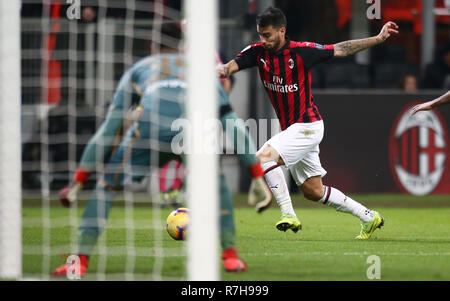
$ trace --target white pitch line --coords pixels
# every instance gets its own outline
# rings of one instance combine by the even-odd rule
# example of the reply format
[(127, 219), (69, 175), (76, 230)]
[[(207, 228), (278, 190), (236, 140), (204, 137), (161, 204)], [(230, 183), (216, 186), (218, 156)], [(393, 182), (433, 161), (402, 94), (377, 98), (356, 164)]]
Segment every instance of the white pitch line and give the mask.
[[(186, 251), (182, 248), (164, 248), (161, 255), (159, 251), (155, 251), (153, 247), (136, 247), (135, 250), (136, 250), (135, 257), (186, 257)], [(42, 255), (42, 249), (41, 245), (23, 245), (23, 255)], [(124, 256), (128, 255), (126, 246), (121, 247), (119, 246), (112, 247), (108, 247), (106, 256)], [(70, 253), (70, 246), (66, 245), (60, 246), (52, 246), (51, 250), (47, 256), (53, 256)], [(98, 250), (97, 250), (92, 253), (92, 255), (103, 255), (105, 254), (100, 254)]]
[(242, 257), (249, 256), (251, 257), (256, 256), (298, 256), (305, 255), (328, 256), (368, 256), (372, 255), (385, 256), (450, 256), (450, 252), (404, 252), (406, 253), (398, 252), (345, 252), (341, 253), (331, 252), (301, 252), (295, 253), (297, 252), (287, 253), (270, 253), (264, 252), (266, 253), (241, 253)]
[[(163, 229), (165, 225), (164, 222), (161, 222), (161, 226), (157, 228), (155, 225), (147, 220), (134, 220), (134, 230), (146, 230)], [(79, 227), (81, 223), (78, 221), (76, 225), (71, 224), (67, 217), (60, 217), (58, 218), (52, 218), (50, 222), (50, 228), (57, 228), (68, 227), (72, 226)], [(23, 219), (23, 228), (30, 228), (43, 227), (42, 218), (38, 217), (29, 217)], [(106, 228), (111, 229), (127, 229), (126, 221), (123, 219), (109, 219), (106, 223)]]
[[(63, 277), (64, 278), (49, 278), (43, 279), (41, 274), (27, 274), (27, 277), (23, 277), (18, 279), (18, 281), (68, 281), (70, 280)], [(125, 273), (108, 273), (105, 275), (108, 281), (123, 281), (127, 279)], [(155, 279), (151, 273), (146, 274), (142, 273), (134, 273), (133, 275), (136, 281), (143, 281), (141, 280), (150, 281), (154, 281)], [(164, 281), (182, 281), (187, 280), (183, 277), (177, 277), (163, 276), (162, 279)], [(78, 281), (87, 281), (98, 280), (94, 273), (87, 275), (81, 280), (75, 280)]]

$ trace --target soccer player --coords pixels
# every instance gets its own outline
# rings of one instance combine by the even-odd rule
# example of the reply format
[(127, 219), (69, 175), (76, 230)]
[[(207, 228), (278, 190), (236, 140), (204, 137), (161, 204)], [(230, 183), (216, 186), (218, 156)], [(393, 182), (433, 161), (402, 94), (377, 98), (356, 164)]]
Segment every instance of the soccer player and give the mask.
[(430, 101), (419, 104), (413, 107), (413, 109), (411, 115), (413, 115), (420, 111), (430, 110), (441, 105), (450, 103), (450, 89), (448, 92), (441, 96), (437, 98)]
[(270, 7), (257, 16), (256, 23), (260, 41), (245, 48), (230, 62), (217, 68), (219, 77), (227, 77), (241, 70), (257, 66), (262, 83), (266, 90), (279, 120), (282, 131), (267, 141), (257, 153), (265, 172), (265, 178), (281, 210), (282, 215), (276, 226), (279, 231), (290, 229), (296, 233), (301, 228), (301, 224), (294, 211), (284, 175), (280, 166), (285, 165), (307, 199), (325, 204), (343, 212), (351, 213), (361, 220), (361, 232), (355, 239), (368, 239), (376, 229), (384, 225), (384, 218), (377, 212), (369, 209), (333, 187), (323, 185), (322, 178), (326, 173), (319, 160), (319, 145), (324, 135), (324, 124), (311, 92), (311, 68), (317, 64), (335, 58), (342, 58), (382, 43), (392, 35), (397, 33), (398, 26), (392, 22), (387, 22), (377, 36), (358, 40), (352, 40), (330, 45), (322, 45), (312, 42), (292, 42), (286, 35), (286, 18), (282, 11), (276, 8)]
[[(114, 198), (129, 180), (139, 180), (148, 174), (154, 155), (159, 157), (154, 160), (162, 166), (170, 160), (181, 158), (172, 152), (171, 145), (172, 139), (182, 133), (171, 129), (172, 122), (182, 117), (186, 95), (185, 90), (183, 57), (178, 53), (178, 49), (163, 48), (160, 55), (147, 57), (138, 62), (123, 75), (116, 90), (108, 115), (99, 130), (89, 142), (84, 151), (80, 165), (69, 188), (61, 196), (69, 205), (76, 200), (77, 193), (90, 172), (101, 159), (105, 158), (110, 150), (107, 146), (113, 142), (115, 134), (123, 119), (125, 104), (133, 100), (137, 102), (136, 119), (129, 128), (118, 147), (114, 150), (106, 165), (105, 174), (99, 181), (84, 211), (78, 237), (78, 255), (80, 259), (80, 276), (86, 273), (90, 255), (95, 247), (98, 238), (104, 229)], [(232, 199), (223, 173), (220, 173), (220, 230), (223, 265), (226, 271), (238, 272), (247, 270), (245, 262), (239, 258), (235, 248), (235, 229)], [(249, 195), (258, 201), (272, 197), (263, 179), (264, 175), (259, 162), (254, 153), (247, 152), (240, 158), (247, 164), (253, 177)], [(228, 97), (218, 80), (217, 84), (220, 102), (220, 113), (222, 124), (225, 124), (227, 119), (236, 118), (228, 103)], [(243, 134), (248, 145), (251, 145), (250, 137), (243, 127), (239, 127), (239, 122), (228, 130), (238, 132), (238, 137)], [(52, 271), (52, 276), (65, 276), (71, 265), (66, 263)], [(157, 140), (157, 149), (151, 149), (155, 144)]]

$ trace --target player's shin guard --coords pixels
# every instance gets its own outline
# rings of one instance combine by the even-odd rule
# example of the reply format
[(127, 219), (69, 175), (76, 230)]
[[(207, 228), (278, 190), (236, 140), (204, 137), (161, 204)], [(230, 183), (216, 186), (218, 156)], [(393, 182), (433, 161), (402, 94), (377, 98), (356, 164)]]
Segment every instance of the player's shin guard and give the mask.
[(366, 222), (370, 220), (373, 216), (373, 211), (366, 208), (366, 207), (347, 196), (337, 189), (329, 186), (324, 186), (324, 192), (322, 198), (318, 201), (334, 208), (338, 211), (349, 213), (361, 219), (361, 221)]
[(270, 161), (262, 164), (265, 176), (264, 177), (270, 188), (277, 202), (280, 207), (282, 214), (296, 215), (293, 208), (292, 203), (286, 181), (285, 177), (282, 170), (278, 164), (274, 161)]
[(83, 254), (90, 255), (96, 244), (98, 238), (104, 230), (115, 193), (98, 186), (97, 186), (92, 197), (89, 200), (84, 211), (80, 227), (78, 241), (79, 254)]

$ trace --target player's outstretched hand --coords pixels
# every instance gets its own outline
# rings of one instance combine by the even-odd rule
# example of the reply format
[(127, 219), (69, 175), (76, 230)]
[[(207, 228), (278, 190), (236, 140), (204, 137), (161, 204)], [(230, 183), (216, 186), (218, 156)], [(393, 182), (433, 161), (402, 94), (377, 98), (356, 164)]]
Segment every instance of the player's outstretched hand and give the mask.
[(225, 65), (223, 64), (218, 64), (216, 67), (217, 74), (219, 78), (224, 78), (228, 77), (228, 73)]
[(248, 198), (248, 203), (253, 206), (254, 205), (257, 212), (259, 213), (270, 207), (272, 200), (272, 194), (269, 189), (263, 177), (253, 177), (251, 183)]
[(432, 108), (431, 104), (432, 102), (430, 101), (428, 102), (422, 103), (415, 106), (414, 106), (412, 110), (411, 115), (413, 115), (418, 112), (421, 111), (431, 110)]
[(76, 201), (78, 192), (82, 189), (82, 184), (80, 183), (72, 183), (70, 184), (59, 191), (59, 198), (62, 205), (62, 206), (67, 208), (72, 206)]
[(378, 36), (381, 40), (383, 42), (387, 39), (393, 34), (397, 34), (399, 33), (398, 28), (399, 28), (397, 24), (391, 21), (390, 21), (386, 23), (381, 30)]

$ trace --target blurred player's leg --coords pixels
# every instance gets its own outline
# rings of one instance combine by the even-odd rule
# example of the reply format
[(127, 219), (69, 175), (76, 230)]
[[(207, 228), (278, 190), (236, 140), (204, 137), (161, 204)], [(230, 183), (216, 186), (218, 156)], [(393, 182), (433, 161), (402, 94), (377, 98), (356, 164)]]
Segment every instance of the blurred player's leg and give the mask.
[(239, 257), (235, 248), (235, 242), (236, 234), (234, 218), (234, 213), (232, 196), (223, 173), (221, 173), (220, 178), (220, 239), (222, 250), (223, 250), (222, 255), (224, 269), (229, 272), (236, 272), (245, 271), (247, 267), (246, 263), (241, 259)]
[(83, 214), (79, 232), (78, 243), (78, 253), (89, 256), (95, 247), (98, 238), (102, 233), (106, 225), (106, 224), (115, 194), (115, 193), (98, 185), (97, 186), (93, 195), (89, 200)]
[[(78, 238), (78, 251), (77, 253), (80, 259), (79, 276), (83, 277), (87, 270), (89, 257), (96, 245), (98, 238), (104, 230), (109, 213), (112, 205), (112, 201), (115, 197), (115, 193), (97, 185), (92, 197), (89, 200), (85, 209), (80, 226)], [(68, 271), (72, 265), (68, 263), (66, 263), (52, 271), (52, 276), (62, 277), (66, 276)]]
[[(107, 172), (104, 177), (104, 180), (100, 180), (87, 204), (83, 214), (78, 236), (78, 251), (77, 253), (80, 257), (80, 276), (84, 276), (86, 272), (90, 255), (95, 247), (99, 237), (105, 228), (113, 200), (117, 193), (113, 190), (119, 190), (123, 187), (125, 175), (123, 169), (126, 162), (142, 167), (148, 166), (150, 158), (150, 149), (132, 149), (132, 143), (134, 136), (132, 130), (129, 131), (117, 150), (110, 159), (106, 168)], [(56, 269), (52, 272), (52, 276), (65, 276), (71, 265), (66, 263)]]
[(222, 174), (220, 177), (220, 211), (221, 209), (220, 220), (221, 234), (220, 239), (222, 248), (224, 249), (235, 246), (235, 237), (236, 233), (235, 230), (234, 217), (234, 213), (231, 193), (230, 192), (224, 175)]

